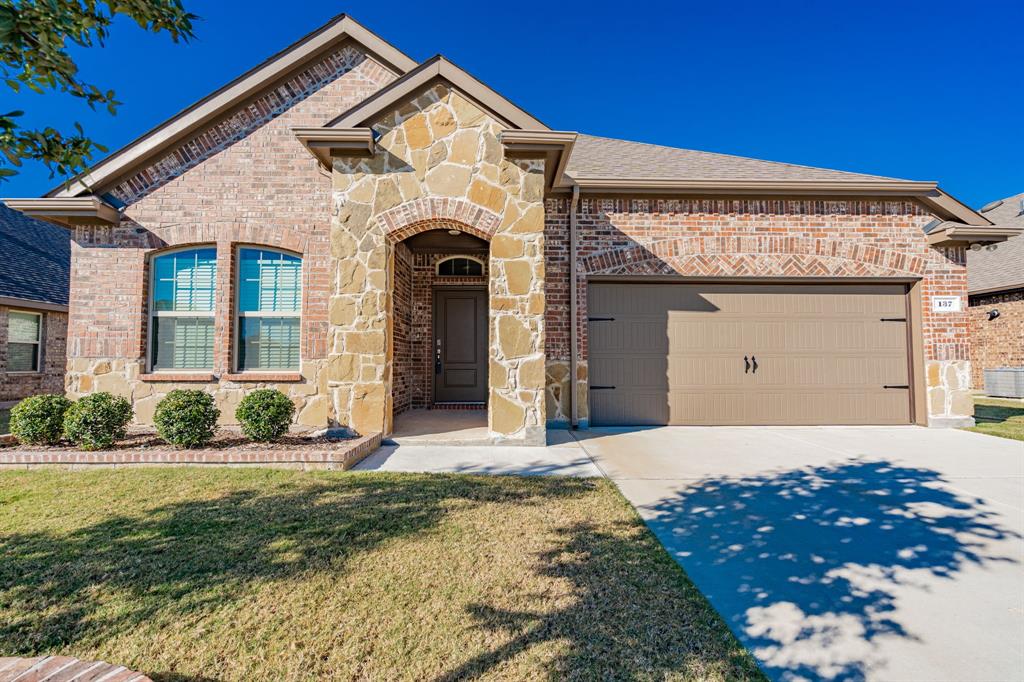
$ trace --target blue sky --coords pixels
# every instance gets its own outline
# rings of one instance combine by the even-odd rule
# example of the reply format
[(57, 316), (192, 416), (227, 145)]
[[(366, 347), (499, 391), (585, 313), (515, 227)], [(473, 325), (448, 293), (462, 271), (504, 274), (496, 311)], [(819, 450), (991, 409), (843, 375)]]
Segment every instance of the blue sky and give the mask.
[[(984, 2), (667, 2), (663, 3), (537, 2), (494, 3), (464, 2), (330, 2), (306, 0), (185, 0), (186, 7), (203, 18), (196, 25), (197, 40), (185, 46), (142, 32), (129, 22), (119, 23), (105, 49), (75, 50), (84, 79), (115, 90), (123, 105), (115, 118), (66, 96), (0, 93), (0, 108), (26, 110), (25, 123), (69, 128), (76, 120), (112, 151), (339, 13), (346, 12), (418, 61), (441, 52), (552, 127), (647, 142), (918, 180), (933, 180), (971, 206), (1024, 191), (1024, 61), (1020, 47), (1024, 36), (1024, 4)], [(0, 189), (0, 196), (35, 196), (56, 185), (44, 167), (29, 167)]]

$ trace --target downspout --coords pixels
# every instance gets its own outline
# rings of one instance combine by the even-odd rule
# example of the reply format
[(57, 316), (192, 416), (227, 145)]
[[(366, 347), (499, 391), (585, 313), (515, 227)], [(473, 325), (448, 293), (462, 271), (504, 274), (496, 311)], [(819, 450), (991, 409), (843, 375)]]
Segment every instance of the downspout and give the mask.
[(579, 202), (580, 191), (578, 185), (574, 184), (572, 188), (572, 195), (569, 214), (569, 243), (570, 319), (570, 361), (569, 394), (571, 417), (571, 429), (578, 429), (577, 370), (578, 336), (577, 265), (577, 209)]

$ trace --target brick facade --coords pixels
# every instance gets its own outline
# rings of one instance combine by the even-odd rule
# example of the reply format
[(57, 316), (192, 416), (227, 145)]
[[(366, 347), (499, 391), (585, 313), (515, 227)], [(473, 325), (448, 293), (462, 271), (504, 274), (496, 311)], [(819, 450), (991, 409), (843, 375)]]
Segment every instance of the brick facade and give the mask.
[(67, 326), (67, 314), (62, 312), (40, 311), (43, 317), (41, 371), (37, 372), (8, 372), (7, 358), (8, 322), (9, 307), (0, 306), (0, 404), (16, 401), (29, 396), (45, 393), (62, 393), (64, 389), (64, 380), (66, 360)]
[[(487, 251), (433, 252), (413, 253), (402, 242), (395, 246), (394, 333), (394, 380), (393, 395), (395, 416), (409, 409), (426, 408), (433, 406), (433, 383), (434, 371), (433, 338), (434, 291), (440, 288), (456, 288), (461, 287), (488, 288), (487, 257)], [(480, 277), (446, 277), (437, 275), (437, 263), (453, 256), (467, 256), (484, 262), (484, 275)]]
[[(580, 418), (587, 420), (587, 279), (596, 275), (677, 275), (711, 277), (896, 277), (921, 281), (923, 339), (930, 415), (937, 418), (969, 414), (969, 314), (931, 312), (934, 296), (967, 296), (964, 248), (935, 249), (927, 245), (922, 227), (934, 217), (913, 201), (856, 199), (823, 200), (584, 198), (578, 208), (578, 259), (571, 264), (568, 240), (569, 198), (544, 197), (544, 155), (508, 158), (500, 140), (505, 125), (450, 87), (435, 83), (370, 123), (376, 135), (373, 156), (337, 156), (327, 171), (300, 145), (291, 128), (323, 125), (390, 83), (397, 76), (351, 45), (294, 74), (112, 187), (110, 195), (128, 206), (118, 227), (76, 227), (72, 255), (67, 391), (72, 397), (103, 389), (132, 398), (138, 422), (149, 423), (158, 400), (173, 387), (201, 387), (214, 394), (227, 424), (244, 392), (258, 386), (278, 387), (296, 401), (298, 427), (347, 427), (361, 433), (390, 432), (394, 415), (432, 403), (433, 292), (437, 286), (487, 286), (489, 294), (489, 429), (493, 442), (543, 443), (546, 423), (564, 425), (569, 421), (569, 392), (575, 384)], [(146, 356), (149, 262), (166, 248), (213, 244), (218, 252), (214, 367), (204, 375), (149, 375)], [(239, 245), (265, 245), (302, 256), (303, 289), (300, 372), (236, 374), (233, 365), (236, 252)], [(457, 229), (489, 242), (489, 251), (476, 253), (413, 253), (402, 241), (423, 231)], [(472, 255), (486, 261), (485, 275), (475, 280), (437, 278), (436, 261), (451, 255)], [(570, 268), (578, 273), (578, 375), (570, 381)]]
[[(225, 422), (233, 421), (234, 408), (246, 389), (264, 386), (278, 387), (297, 403), (297, 425), (312, 428), (327, 427), (328, 404), (323, 366), (328, 351), (329, 297), (333, 284), (330, 266), (331, 179), (295, 138), (292, 127), (320, 125), (368, 97), (395, 78), (395, 74), (351, 46), (345, 46), (239, 108), (113, 189), (114, 197), (130, 203), (118, 227), (77, 227), (72, 251), (67, 390), (72, 396), (105, 389), (133, 399), (138, 422), (149, 423), (159, 398), (176, 387), (202, 387), (215, 394)], [(218, 253), (215, 358), (211, 375), (187, 381), (148, 381), (146, 352), (149, 261), (160, 250), (186, 245), (215, 245)], [(296, 375), (262, 374), (243, 377), (233, 373), (234, 258), (239, 245), (265, 245), (289, 251), (303, 257), (302, 368)]]
[[(969, 387), (958, 378), (967, 366), (969, 343), (967, 313), (932, 313), (931, 297), (956, 295), (966, 299), (965, 249), (937, 249), (927, 246), (922, 227), (933, 218), (917, 203), (899, 201), (817, 200), (581, 199), (578, 215), (577, 261), (579, 346), (578, 416), (586, 421), (587, 275), (675, 275), (709, 277), (819, 277), (840, 278), (887, 277), (920, 278), (922, 282), (924, 351), (926, 362), (944, 368), (927, 374), (938, 377), (929, 388), (930, 414), (935, 417), (970, 414), (965, 401)], [(547, 338), (548, 420), (563, 424), (569, 417), (568, 239), (569, 199), (550, 199), (546, 202), (547, 298), (548, 334)]]
[[(971, 365), (974, 389), (984, 391), (984, 370), (1002, 367), (1024, 367), (1024, 289), (970, 297), (968, 313), (971, 335)], [(997, 318), (989, 320), (990, 310), (998, 310), (1000, 314)]]

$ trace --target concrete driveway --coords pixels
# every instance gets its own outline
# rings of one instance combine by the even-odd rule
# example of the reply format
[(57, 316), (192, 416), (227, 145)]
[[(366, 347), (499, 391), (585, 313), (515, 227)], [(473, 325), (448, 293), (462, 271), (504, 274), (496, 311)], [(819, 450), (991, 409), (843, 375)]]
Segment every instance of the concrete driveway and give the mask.
[(722, 428), (667, 427), (635, 430), (595, 429), (574, 434), (592, 459), (614, 481), (774, 680), (1023, 680), (1024, 671), (1024, 443), (960, 431), (908, 427)]

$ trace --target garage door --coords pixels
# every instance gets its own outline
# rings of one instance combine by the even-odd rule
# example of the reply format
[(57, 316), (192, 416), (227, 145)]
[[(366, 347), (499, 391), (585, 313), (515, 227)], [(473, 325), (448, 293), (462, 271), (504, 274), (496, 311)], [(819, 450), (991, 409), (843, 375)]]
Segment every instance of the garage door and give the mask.
[(588, 288), (590, 407), (593, 425), (728, 425), (905, 424), (911, 421), (908, 350), (907, 295), (904, 285), (744, 285), (593, 283)]

